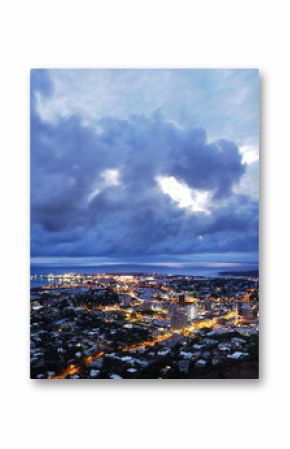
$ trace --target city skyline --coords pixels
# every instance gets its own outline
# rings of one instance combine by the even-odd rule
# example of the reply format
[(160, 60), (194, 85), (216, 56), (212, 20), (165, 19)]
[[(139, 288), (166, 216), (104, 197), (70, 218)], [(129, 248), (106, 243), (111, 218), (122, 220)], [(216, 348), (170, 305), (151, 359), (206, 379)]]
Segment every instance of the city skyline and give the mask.
[(258, 379), (259, 373), (258, 179), (258, 100), (259, 78), (257, 70), (129, 69), (69, 70), (31, 70), (31, 257), (30, 274), (31, 378), (40, 380), (89, 379)]

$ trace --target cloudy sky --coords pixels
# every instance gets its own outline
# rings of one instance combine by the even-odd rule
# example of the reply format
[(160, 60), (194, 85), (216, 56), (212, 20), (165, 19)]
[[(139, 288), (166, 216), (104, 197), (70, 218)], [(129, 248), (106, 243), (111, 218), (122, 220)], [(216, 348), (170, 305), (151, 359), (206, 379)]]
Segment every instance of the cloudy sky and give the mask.
[(182, 260), (193, 261), (203, 259), (216, 261), (237, 260), (250, 261), (257, 260), (258, 242), (258, 116), (259, 75), (257, 70), (31, 70), (31, 254), (33, 258), (64, 257), (99, 257), (102, 261), (111, 260), (169, 261)]

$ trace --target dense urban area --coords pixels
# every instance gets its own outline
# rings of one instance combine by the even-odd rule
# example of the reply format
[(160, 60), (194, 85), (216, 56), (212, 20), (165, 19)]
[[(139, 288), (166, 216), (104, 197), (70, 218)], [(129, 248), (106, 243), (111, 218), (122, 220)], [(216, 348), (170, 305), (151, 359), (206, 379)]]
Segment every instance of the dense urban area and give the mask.
[(256, 273), (226, 274), (213, 278), (207, 277), (153, 274), (84, 274), (71, 273), (58, 275), (54, 274), (31, 276), (43, 282), (42, 286), (31, 288), (31, 379), (125, 379), (258, 378), (258, 277)]

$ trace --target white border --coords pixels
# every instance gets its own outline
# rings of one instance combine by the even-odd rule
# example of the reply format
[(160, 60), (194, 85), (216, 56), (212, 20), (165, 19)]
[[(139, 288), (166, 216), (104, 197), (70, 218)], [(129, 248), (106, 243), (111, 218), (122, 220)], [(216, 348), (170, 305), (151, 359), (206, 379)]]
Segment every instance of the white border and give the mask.
[[(21, 1), (11, 0), (0, 6), (1, 78), (1, 172), (2, 216), (1, 248), (2, 276), (1, 321), (1, 382), (4, 425), (1, 435), (4, 447), (27, 446), (31, 448), (80, 447), (163, 447), (170, 448), (198, 446), (218, 449), (273, 446), (286, 447), (288, 439), (289, 358), (288, 341), (289, 302), (287, 284), (288, 277), (289, 229), (287, 184), (289, 167), (289, 48), (289, 25), (288, 2), (280, 0), (264, 2), (219, 0), (187, 1), (137, 0), (107, 1)], [(77, 67), (85, 67), (165, 67), (260, 67), (262, 83), (261, 123), (262, 127), (261, 201), (262, 333), (261, 381), (223, 381), (143, 382), (74, 382), (42, 383), (29, 380), (28, 296), (29, 216), (29, 69), (33, 67)]]

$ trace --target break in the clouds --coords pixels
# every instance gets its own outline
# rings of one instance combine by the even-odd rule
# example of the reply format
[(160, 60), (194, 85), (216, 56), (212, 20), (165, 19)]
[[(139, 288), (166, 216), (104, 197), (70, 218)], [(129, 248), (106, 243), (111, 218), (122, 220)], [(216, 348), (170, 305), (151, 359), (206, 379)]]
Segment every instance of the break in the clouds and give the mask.
[(127, 258), (134, 257), (170, 258), (206, 253), (257, 252), (258, 243), (258, 72), (253, 70), (33, 70), (31, 76), (31, 236), (32, 256), (40, 257), (51, 256), (90, 256)]

